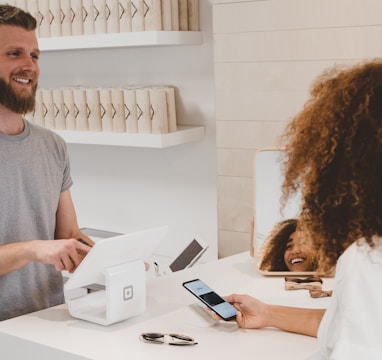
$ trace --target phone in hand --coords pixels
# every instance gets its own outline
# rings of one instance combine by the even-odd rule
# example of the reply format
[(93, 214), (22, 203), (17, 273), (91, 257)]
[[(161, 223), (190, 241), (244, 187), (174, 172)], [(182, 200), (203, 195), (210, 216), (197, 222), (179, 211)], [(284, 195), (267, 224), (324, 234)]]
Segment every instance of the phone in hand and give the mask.
[(199, 279), (194, 279), (183, 283), (183, 286), (208, 307), (218, 315), (224, 320), (228, 321), (236, 318), (237, 310), (233, 305), (226, 301), (209, 287), (203, 281)]

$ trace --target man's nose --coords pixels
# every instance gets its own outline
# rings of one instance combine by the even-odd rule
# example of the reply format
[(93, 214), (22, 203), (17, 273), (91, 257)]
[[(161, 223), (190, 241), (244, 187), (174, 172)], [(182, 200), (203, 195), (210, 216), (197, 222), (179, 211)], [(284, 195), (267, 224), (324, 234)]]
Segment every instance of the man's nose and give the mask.
[(22, 60), (21, 69), (24, 71), (38, 71), (39, 67), (36, 61), (36, 60), (29, 56), (24, 56)]

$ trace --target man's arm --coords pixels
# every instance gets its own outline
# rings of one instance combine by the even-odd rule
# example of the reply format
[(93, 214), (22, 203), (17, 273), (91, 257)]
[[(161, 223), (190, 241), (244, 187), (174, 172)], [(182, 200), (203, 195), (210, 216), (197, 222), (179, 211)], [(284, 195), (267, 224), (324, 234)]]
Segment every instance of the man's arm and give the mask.
[(61, 193), (56, 216), (56, 225), (55, 238), (58, 240), (33, 240), (8, 244), (0, 247), (0, 276), (2, 276), (19, 269), (31, 262), (36, 261), (54, 266), (57, 271), (66, 270), (70, 272), (74, 271), (79, 264), (90, 249), (90, 247), (81, 243), (76, 239), (81, 238), (91, 245), (94, 244), (92, 240), (80, 232), (78, 225), (75, 211), (69, 190)]
[(21, 268), (27, 264), (32, 261), (31, 250), (31, 241), (24, 242), (18, 242), (0, 246), (0, 276), (5, 275)]
[(73, 238), (78, 239), (80, 238), (90, 245), (95, 244), (92, 240), (80, 231), (77, 220), (77, 216), (75, 210), (71, 195), (70, 190), (66, 190), (60, 194), (60, 199), (56, 215), (56, 220), (55, 239), (66, 239)]

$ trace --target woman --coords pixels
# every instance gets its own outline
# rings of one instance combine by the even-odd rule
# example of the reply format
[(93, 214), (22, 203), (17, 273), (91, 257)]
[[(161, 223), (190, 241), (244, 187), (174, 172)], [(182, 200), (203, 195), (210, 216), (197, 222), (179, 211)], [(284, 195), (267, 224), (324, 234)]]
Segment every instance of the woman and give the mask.
[(315, 253), (311, 243), (300, 229), (298, 229), (298, 223), (297, 219), (288, 219), (277, 223), (265, 240), (259, 255), (260, 259), (259, 269), (263, 271), (281, 271), (304, 272), (314, 271), (317, 267)]
[(313, 86), (310, 98), (302, 110), (287, 127), (286, 140), (287, 161), (284, 165), (285, 180), (283, 187), (286, 199), (298, 190), (302, 190), (302, 207), (301, 220), (305, 229), (312, 234), (320, 255), (320, 266), (325, 272), (336, 266), (336, 281), (332, 298), (327, 309), (303, 309), (265, 304), (247, 295), (232, 295), (226, 298), (239, 310), (237, 321), (240, 327), (247, 328), (275, 327), (288, 331), (318, 337), (321, 347), (320, 353), (313, 359), (382, 359), (382, 343), (379, 338), (382, 328), (382, 288), (381, 284), (382, 274), (382, 60), (374, 60), (342, 70), (333, 69), (324, 73)]

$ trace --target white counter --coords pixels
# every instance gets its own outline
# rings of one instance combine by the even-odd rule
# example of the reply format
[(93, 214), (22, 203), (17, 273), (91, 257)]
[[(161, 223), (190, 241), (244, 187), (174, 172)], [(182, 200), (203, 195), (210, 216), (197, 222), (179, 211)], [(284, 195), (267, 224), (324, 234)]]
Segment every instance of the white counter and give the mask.
[[(263, 277), (257, 273), (248, 252), (161, 277), (150, 277), (147, 281), (147, 309), (144, 314), (107, 327), (72, 318), (69, 314), (65, 305), (55, 307), (16, 318), (0, 322), (0, 346), (2, 358), (7, 360), (20, 359), (59, 360), (78, 359), (117, 360), (128, 359), (153, 360), (163, 359), (170, 360), (205, 359), (210, 356), (216, 359), (223, 359), (296, 360), (303, 359), (318, 350), (318, 339), (284, 332), (271, 328), (256, 330), (246, 330), (238, 328), (235, 322), (216, 322), (205, 316), (203, 304), (201, 308), (196, 299), (181, 286), (183, 281), (199, 278), (203, 280), (219, 294), (224, 296), (233, 293), (248, 293), (268, 302), (287, 305), (322, 308), (327, 306), (329, 298), (312, 299), (306, 290), (285, 291), (283, 278)], [(164, 345), (148, 344), (138, 340), (141, 332), (157, 332), (185, 334), (194, 337), (199, 345), (182, 347)], [(324, 279), (324, 289), (331, 289), (332, 279)]]

